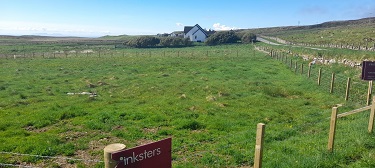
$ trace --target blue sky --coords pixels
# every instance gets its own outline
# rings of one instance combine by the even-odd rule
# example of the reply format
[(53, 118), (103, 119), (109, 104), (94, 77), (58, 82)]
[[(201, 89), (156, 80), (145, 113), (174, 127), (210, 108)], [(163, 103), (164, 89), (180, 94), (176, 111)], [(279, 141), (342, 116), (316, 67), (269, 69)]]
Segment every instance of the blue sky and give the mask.
[(220, 30), (244, 28), (255, 28), (298, 25), (307, 25), (320, 23), (328, 21), (357, 19), (366, 17), (375, 16), (375, 0), (230, 0), (153, 0), (0, 0), (0, 35), (56, 35), (73, 36), (94, 37), (108, 35), (138, 35), (164, 33), (169, 33), (174, 31), (183, 30), (183, 26), (190, 26), (199, 24), (202, 28)]

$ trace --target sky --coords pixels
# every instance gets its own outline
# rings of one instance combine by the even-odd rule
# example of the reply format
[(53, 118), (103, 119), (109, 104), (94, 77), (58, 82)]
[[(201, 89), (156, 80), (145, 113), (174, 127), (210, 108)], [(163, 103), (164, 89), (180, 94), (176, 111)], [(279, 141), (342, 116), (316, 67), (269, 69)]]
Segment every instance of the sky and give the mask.
[(152, 35), (160, 33), (170, 33), (174, 31), (183, 31), (184, 26), (193, 26), (198, 23), (204, 29), (223, 30), (257, 28), (284, 26), (309, 25), (321, 23), (329, 21), (350, 20), (375, 16), (375, 0), (184, 0), (186, 1), (178, 0), (0, 0), (0, 35), (39, 35), (62, 36), (98, 37), (108, 35)]

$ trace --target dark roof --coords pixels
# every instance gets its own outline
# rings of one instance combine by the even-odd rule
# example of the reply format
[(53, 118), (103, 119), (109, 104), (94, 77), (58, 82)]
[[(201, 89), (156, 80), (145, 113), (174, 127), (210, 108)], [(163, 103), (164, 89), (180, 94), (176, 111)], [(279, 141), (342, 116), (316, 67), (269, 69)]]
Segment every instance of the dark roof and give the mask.
[(193, 27), (197, 26), (198, 28), (198, 30), (197, 31), (192, 34), (194, 34), (199, 30), (201, 30), (206, 36), (207, 37), (208, 37), (208, 33), (197, 24), (194, 26), (185, 26), (184, 29), (184, 34), (187, 34)]
[(184, 31), (175, 31), (171, 33), (177, 34), (184, 33)]
[[(206, 31), (207, 30), (202, 29), (198, 24), (194, 25), (197, 26), (199, 30), (200, 30), (204, 33), (207, 38), (208, 36), (208, 35)], [(197, 31), (193, 33), (194, 35)]]
[(184, 29), (184, 34), (186, 34), (195, 26), (185, 26)]

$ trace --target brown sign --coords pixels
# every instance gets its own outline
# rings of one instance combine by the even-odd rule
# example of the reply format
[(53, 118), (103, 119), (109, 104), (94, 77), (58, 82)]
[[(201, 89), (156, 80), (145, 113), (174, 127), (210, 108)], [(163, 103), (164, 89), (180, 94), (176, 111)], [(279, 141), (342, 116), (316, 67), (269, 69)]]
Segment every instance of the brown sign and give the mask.
[(167, 139), (137, 147), (112, 153), (111, 154), (111, 159), (117, 161), (117, 165), (116, 168), (146, 168), (150, 167), (171, 168), (172, 166), (172, 160), (171, 154), (172, 140), (171, 138), (167, 138)]
[(362, 68), (362, 79), (365, 80), (375, 80), (375, 62), (369, 61), (363, 61)]

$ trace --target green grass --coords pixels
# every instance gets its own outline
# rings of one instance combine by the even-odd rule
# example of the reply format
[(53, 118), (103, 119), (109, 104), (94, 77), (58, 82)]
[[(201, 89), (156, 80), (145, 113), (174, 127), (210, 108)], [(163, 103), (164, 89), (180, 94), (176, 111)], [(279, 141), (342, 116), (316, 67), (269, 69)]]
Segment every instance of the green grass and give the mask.
[[(225, 45), (213, 47), (202, 46), (178, 49), (144, 49), (110, 50), (99, 57), (98, 52), (88, 55), (71, 55), (52, 58), (42, 58), (0, 59), (0, 151), (40, 155), (95, 159), (102, 160), (102, 149), (110, 143), (125, 143), (129, 148), (148, 142), (156, 141), (168, 137), (173, 137), (173, 167), (233, 167), (248, 166), (253, 164), (256, 124), (262, 122), (266, 124), (264, 159), (263, 167), (367, 167), (375, 164), (374, 157), (374, 135), (366, 133), (367, 112), (339, 120), (335, 153), (329, 154), (326, 150), (331, 107), (339, 103), (345, 103), (337, 96), (321, 91), (319, 87), (304, 76), (296, 75), (286, 65), (259, 52), (254, 52), (252, 45)], [(24, 162), (47, 167), (55, 165), (53, 161), (35, 157), (16, 157), (6, 154), (0, 154), (0, 163), (17, 163)], [(90, 98), (86, 95), (67, 95), (68, 92), (78, 93), (84, 91), (97, 93), (98, 97)], [(89, 167), (101, 167), (104, 163), (83, 163), (78, 161), (71, 164)]]

